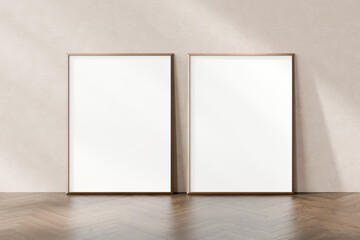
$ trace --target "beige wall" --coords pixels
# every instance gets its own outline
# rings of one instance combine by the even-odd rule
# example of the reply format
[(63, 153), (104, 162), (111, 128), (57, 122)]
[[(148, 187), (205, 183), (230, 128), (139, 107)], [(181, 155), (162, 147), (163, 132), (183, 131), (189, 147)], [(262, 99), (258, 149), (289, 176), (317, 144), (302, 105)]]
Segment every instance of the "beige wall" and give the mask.
[(114, 1), (106, 0), (68, 0), (64, 1), (48, 0), (0, 0), (0, 191), (66, 191), (67, 148), (67, 52), (102, 52), (133, 53), (175, 52), (176, 110), (176, 191), (185, 191), (187, 160), (186, 120), (187, 78), (187, 52), (214, 53), (218, 52), (257, 53), (296, 52), (296, 144), (297, 150), (296, 191), (360, 191), (360, 5), (360, 1), (342, 0), (333, 1), (317, 0), (310, 1), (218, 0), (143, 0), (139, 1), (123, 0)]

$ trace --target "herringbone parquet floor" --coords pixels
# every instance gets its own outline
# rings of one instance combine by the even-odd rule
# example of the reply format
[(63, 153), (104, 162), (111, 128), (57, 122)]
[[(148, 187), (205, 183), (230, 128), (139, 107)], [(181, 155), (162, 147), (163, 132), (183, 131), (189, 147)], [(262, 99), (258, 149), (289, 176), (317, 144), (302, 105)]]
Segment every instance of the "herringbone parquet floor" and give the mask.
[(252, 239), (334, 239), (338, 240), (355, 239), (360, 240), (360, 194), (352, 193), (308, 194), (289, 196), (190, 196), (184, 195), (160, 196), (67, 196), (62, 193), (0, 193), (0, 240), (30, 239), (37, 240), (68, 239), (96, 239), (155, 240), (162, 239), (180, 240)]

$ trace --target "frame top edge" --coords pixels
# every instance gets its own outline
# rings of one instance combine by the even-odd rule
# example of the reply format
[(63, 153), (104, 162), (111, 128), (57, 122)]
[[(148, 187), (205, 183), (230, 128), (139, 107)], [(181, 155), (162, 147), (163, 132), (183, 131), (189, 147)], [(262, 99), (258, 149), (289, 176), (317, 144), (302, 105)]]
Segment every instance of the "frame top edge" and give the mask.
[(293, 56), (296, 54), (294, 53), (188, 53), (189, 56)]
[(172, 56), (175, 54), (173, 53), (67, 53), (68, 56)]

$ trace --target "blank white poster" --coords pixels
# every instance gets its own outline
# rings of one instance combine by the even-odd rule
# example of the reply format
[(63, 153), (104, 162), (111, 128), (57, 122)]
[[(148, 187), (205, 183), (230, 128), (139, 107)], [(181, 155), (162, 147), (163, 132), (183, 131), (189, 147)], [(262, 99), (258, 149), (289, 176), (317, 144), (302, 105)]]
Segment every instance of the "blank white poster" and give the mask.
[(128, 193), (171, 192), (171, 60), (171, 54), (167, 55), (147, 55), (83, 56), (73, 55), (69, 57), (69, 192), (124, 192)]
[(191, 55), (189, 64), (190, 70), (190, 140), (189, 193), (241, 192), (258, 193), (280, 192), (288, 193), (292, 192), (292, 95), (292, 63), (294, 57), (290, 54), (286, 55), (243, 56), (235, 55), (220, 56), (210, 55)]

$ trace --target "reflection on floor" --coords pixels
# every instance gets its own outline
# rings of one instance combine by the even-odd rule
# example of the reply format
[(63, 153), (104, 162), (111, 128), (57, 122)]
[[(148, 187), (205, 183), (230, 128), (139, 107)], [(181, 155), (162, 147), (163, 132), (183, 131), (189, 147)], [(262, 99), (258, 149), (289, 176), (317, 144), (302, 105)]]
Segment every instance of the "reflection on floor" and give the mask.
[(62, 193), (0, 193), (0, 240), (30, 239), (39, 240), (64, 239), (129, 239), (140, 240), (169, 239), (173, 240), (202, 239), (210, 240), (215, 239), (338, 239), (360, 239), (360, 194), (354, 193), (340, 193), (306, 194), (278, 196), (190, 196), (184, 195), (162, 196), (67, 196)]

